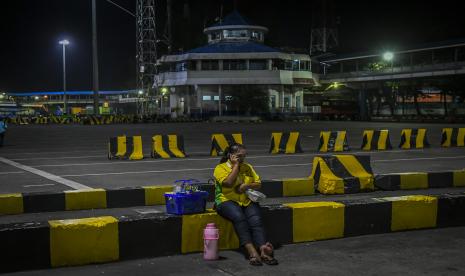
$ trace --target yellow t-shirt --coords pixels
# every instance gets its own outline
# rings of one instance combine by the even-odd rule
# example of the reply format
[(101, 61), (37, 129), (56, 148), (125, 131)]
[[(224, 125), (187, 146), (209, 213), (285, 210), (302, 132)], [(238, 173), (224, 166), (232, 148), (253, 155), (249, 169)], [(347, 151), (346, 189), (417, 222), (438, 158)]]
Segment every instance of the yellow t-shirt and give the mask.
[(223, 182), (229, 175), (232, 171), (232, 165), (229, 160), (216, 166), (214, 171), (215, 185), (215, 200), (216, 206), (226, 201), (231, 200), (236, 202), (242, 206), (248, 206), (251, 202), (245, 193), (239, 194), (236, 189), (240, 184), (245, 183), (249, 183), (260, 182), (260, 178), (256, 173), (251, 165), (247, 163), (242, 163), (239, 168), (239, 172), (233, 187), (227, 187), (223, 186)]

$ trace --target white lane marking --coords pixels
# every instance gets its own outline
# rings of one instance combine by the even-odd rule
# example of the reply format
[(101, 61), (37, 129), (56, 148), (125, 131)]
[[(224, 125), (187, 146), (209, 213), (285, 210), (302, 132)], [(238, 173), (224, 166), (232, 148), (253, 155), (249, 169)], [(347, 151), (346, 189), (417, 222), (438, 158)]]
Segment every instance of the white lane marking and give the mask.
[(7, 174), (5, 175), (12, 174), (21, 174), (26, 172), (22, 171), (12, 171), (10, 172), (0, 172), (0, 175)]
[[(173, 172), (201, 171), (210, 170), (215, 169), (210, 167), (211, 168), (201, 168), (179, 169), (167, 170), (145, 171), (132, 171), (126, 172), (104, 173), (83, 174), (77, 175), (61, 175), (64, 177), (77, 177), (92, 176), (113, 175), (136, 174), (164, 173)], [(458, 159), (465, 158), (465, 156), (457, 156), (453, 157), (441, 157), (423, 158), (401, 159), (376, 160), (372, 162), (383, 162), (406, 161), (422, 160), (441, 159)], [(287, 164), (269, 165), (254, 165), (254, 168), (281, 167), (304, 166), (312, 165), (311, 161), (310, 163)]]
[[(160, 173), (177, 172), (198, 171), (214, 170), (213, 166), (208, 168), (201, 168), (179, 169), (168, 170), (146, 171), (132, 171), (126, 172), (104, 173), (83, 174), (77, 175), (61, 175), (64, 177), (77, 177), (92, 176), (113, 175), (135, 174), (139, 174)], [(254, 166), (254, 168), (275, 167), (284, 167), (297, 166), (310, 165), (313, 163), (304, 163), (302, 164), (295, 164), (273, 165), (262, 165)]]
[(65, 179), (59, 176), (55, 175), (24, 165), (2, 157), (0, 157), (0, 162), (10, 165), (15, 167), (32, 173), (48, 179), (61, 184), (65, 185), (74, 189), (90, 189), (92, 188), (73, 181)]
[[(221, 157), (208, 157), (204, 158), (187, 158), (165, 159), (150, 160), (136, 161), (117, 161), (119, 160), (105, 162), (83, 163), (59, 164), (49, 164), (30, 166), (36, 168), (43, 167), (57, 167), (80, 166), (111, 165), (122, 165), (133, 164), (135, 165), (143, 163), (149, 163), (172, 162), (185, 162), (198, 161), (219, 160)], [(279, 155), (266, 155), (248, 156), (247, 159), (277, 158), (287, 157), (291, 158), (300, 157), (314, 156), (323, 154), (325, 153), (310, 153), (306, 154)], [(345, 152), (341, 154), (358, 154), (362, 153), (366, 154), (369, 153), (373, 154), (392, 153), (398, 153), (405, 152), (405, 150), (391, 150), (393, 151), (385, 152), (378, 151), (376, 152), (368, 152), (364, 151), (354, 152)], [(411, 150), (414, 151), (421, 151), (419, 150)]]
[(20, 161), (37, 160), (49, 160), (68, 159), (78, 159), (89, 158), (93, 158), (97, 157), (106, 158), (106, 155), (104, 154), (100, 155), (82, 156), (64, 157), (50, 157), (32, 158), (13, 158), (15, 159), (10, 158), (10, 160), (16, 161)]
[(37, 185), (24, 185), (23, 187), (27, 188), (30, 187), (38, 187), (49, 186), (53, 186), (56, 184), (39, 184)]

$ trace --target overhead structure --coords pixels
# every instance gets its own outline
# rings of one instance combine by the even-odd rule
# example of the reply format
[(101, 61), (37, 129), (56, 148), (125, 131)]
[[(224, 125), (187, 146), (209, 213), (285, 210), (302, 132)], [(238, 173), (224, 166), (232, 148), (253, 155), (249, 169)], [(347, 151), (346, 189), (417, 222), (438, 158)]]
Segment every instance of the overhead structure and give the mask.
[(147, 114), (148, 100), (153, 96), (152, 89), (154, 85), (154, 77), (156, 73), (157, 51), (156, 45), (157, 41), (156, 30), (155, 0), (136, 0), (136, 31), (137, 38), (136, 42), (137, 52), (137, 88), (142, 92), (140, 96), (141, 99), (138, 105), (138, 114)]
[(334, 1), (328, 0), (317, 0), (312, 11), (312, 21), (310, 39), (310, 55), (325, 53), (330, 49), (338, 46), (338, 36), (337, 27), (338, 21), (334, 15), (332, 5)]

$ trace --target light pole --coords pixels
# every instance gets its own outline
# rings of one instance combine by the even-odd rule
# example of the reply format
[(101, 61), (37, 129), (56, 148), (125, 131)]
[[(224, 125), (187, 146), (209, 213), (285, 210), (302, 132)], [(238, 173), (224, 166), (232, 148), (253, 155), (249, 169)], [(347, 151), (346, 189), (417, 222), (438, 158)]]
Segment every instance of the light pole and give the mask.
[(69, 45), (69, 41), (65, 39), (64, 40), (60, 40), (59, 43), (60, 44), (62, 45), (63, 61), (63, 94), (64, 110), (64, 114), (67, 114), (67, 106), (66, 87), (66, 49), (66, 45)]
[(392, 115), (394, 116), (397, 100), (397, 94), (396, 94), (394, 89), (393, 74), (393, 65), (394, 53), (389, 51), (388, 51), (383, 54), (383, 59), (388, 62), (390, 62), (391, 68), (391, 91), (394, 95), (394, 105)]

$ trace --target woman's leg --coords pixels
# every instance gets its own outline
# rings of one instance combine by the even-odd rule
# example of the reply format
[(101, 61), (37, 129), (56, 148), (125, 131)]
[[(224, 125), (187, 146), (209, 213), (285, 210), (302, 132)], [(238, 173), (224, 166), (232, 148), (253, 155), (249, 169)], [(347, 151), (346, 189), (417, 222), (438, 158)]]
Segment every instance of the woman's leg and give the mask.
[(261, 212), (260, 208), (258, 204), (253, 202), (247, 206), (244, 210), (245, 215), (247, 219), (248, 224), (251, 230), (254, 243), (259, 248), (264, 245), (266, 244), (266, 242), (265, 231), (262, 223)]
[(248, 252), (250, 258), (255, 258), (257, 262), (260, 262), (260, 257), (255, 248), (252, 242), (252, 238), (249, 230), (249, 226), (246, 217), (244, 213), (243, 208), (236, 203), (232, 201), (226, 201), (217, 206), (217, 213), (221, 216), (231, 221), (239, 238), (240, 245), (245, 247)]

